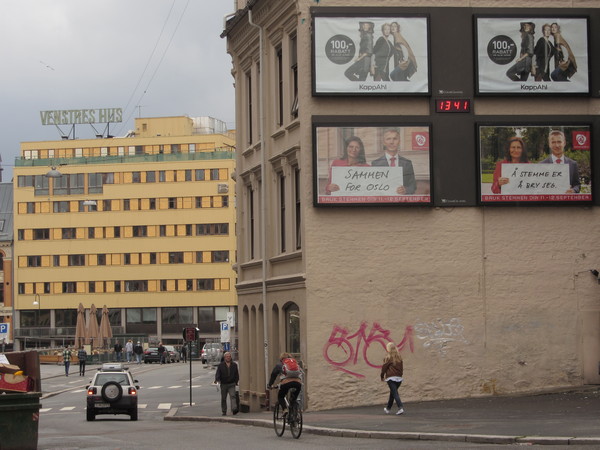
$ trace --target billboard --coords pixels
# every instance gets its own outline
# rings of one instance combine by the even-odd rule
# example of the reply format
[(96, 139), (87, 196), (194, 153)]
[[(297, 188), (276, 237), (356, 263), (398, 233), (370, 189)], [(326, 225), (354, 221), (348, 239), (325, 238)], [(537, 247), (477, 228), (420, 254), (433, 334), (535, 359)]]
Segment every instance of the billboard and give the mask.
[(478, 125), (478, 137), (480, 184), (480, 201), (485, 204), (522, 202), (537, 203), (555, 202), (559, 203), (592, 202), (591, 130), (590, 125), (558, 123), (553, 124), (533, 125), (529, 124), (501, 125), (494, 124)]
[(589, 67), (588, 18), (559, 16), (545, 17), (489, 17), (475, 16), (476, 37), (475, 41), (477, 94), (534, 94), (538, 95), (557, 94), (586, 94), (590, 93)]
[(313, 95), (332, 95), (336, 94), (371, 95), (427, 94), (430, 92), (429, 69), (428, 31), (429, 23), (428, 17), (421, 15), (387, 15), (321, 16), (315, 13), (313, 20)]
[(340, 124), (313, 123), (314, 189), (314, 205), (339, 205), (367, 204), (386, 205), (431, 204), (431, 165), (430, 126), (426, 124), (387, 123), (377, 125), (351, 122)]

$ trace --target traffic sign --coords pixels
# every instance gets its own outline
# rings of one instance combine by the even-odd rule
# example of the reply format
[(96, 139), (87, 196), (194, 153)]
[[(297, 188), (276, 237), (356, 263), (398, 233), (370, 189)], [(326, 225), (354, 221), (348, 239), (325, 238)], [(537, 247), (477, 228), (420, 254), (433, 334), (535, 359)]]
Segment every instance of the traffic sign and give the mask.
[(0, 323), (0, 338), (7, 338), (9, 333), (10, 325), (9, 323)]
[(230, 329), (229, 325), (226, 321), (222, 321), (221, 323), (220, 321), (221, 329), (221, 343), (231, 342), (229, 341), (231, 340), (230, 333)]

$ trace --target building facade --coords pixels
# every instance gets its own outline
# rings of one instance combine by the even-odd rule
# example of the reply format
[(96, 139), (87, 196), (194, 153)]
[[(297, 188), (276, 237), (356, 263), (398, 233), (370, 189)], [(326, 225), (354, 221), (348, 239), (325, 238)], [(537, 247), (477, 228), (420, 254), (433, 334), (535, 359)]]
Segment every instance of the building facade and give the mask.
[(13, 309), (12, 295), (13, 243), (13, 188), (11, 183), (0, 183), (0, 322), (8, 325), (8, 333), (0, 333), (0, 349), (4, 348), (8, 345), (12, 345), (12, 329), (13, 325), (12, 321)]
[(15, 339), (20, 347), (61, 345), (74, 339), (77, 308), (81, 302), (88, 311), (92, 304), (100, 311), (107, 306), (115, 340), (133, 337), (152, 343), (181, 344), (183, 327), (199, 325), (201, 341), (220, 337), (219, 322), (236, 309), (235, 276), (232, 266), (235, 260), (235, 240), (234, 183), (231, 178), (235, 165), (233, 133), (212, 128), (197, 132), (204, 120), (185, 117), (135, 119), (136, 130), (129, 137), (21, 143), (21, 158), (16, 161), (14, 172), (15, 288)]
[[(486, 95), (474, 52), (476, 17), (512, 18), (538, 23), (536, 40), (541, 36), (544, 17), (558, 17), (561, 23), (580, 20), (592, 30), (598, 22), (599, 1), (508, 1), (371, 1), (368, 8), (352, 0), (254, 0), (238, 2), (238, 11), (228, 21), (223, 34), (231, 54), (236, 88), (238, 235), (238, 286), (242, 402), (255, 409), (266, 403), (263, 387), (281, 351), (295, 353), (306, 371), (305, 406), (314, 409), (382, 403), (387, 399), (387, 387), (378, 376), (386, 342), (396, 342), (406, 364), (402, 399), (421, 400), (520, 393), (600, 382), (600, 292), (593, 271), (600, 260), (597, 177), (568, 185), (563, 204), (509, 201), (497, 206), (487, 205), (483, 191), (491, 186), (494, 166), (484, 168), (482, 123), (493, 122), (501, 129), (534, 123), (545, 130), (582, 122), (586, 132), (598, 133), (598, 68), (593, 62), (585, 69), (586, 51), (578, 52), (579, 76), (590, 77), (584, 95), (538, 96)], [(330, 206), (333, 170), (321, 162), (344, 158), (341, 142), (353, 135), (363, 135), (368, 165), (373, 166), (391, 126), (395, 128), (403, 158), (414, 162), (403, 169), (405, 191), (397, 194), (412, 205), (359, 204)], [(363, 25), (377, 36), (384, 34), (382, 22), (404, 21), (409, 16), (421, 24), (411, 36), (405, 27), (404, 62), (393, 63), (403, 70), (412, 63), (413, 81), (422, 75), (423, 85), (402, 81), (415, 91), (364, 96), (357, 90), (409, 89), (388, 84), (391, 69), (376, 82), (348, 84), (350, 62), (359, 59)], [(350, 18), (355, 22), (342, 37), (321, 38), (318, 29)], [(422, 51), (430, 53), (416, 68), (407, 46), (422, 32)], [(531, 74), (529, 89), (574, 89), (575, 84), (554, 84)], [(330, 66), (337, 70), (339, 82), (318, 84)], [(537, 138), (536, 159), (550, 153), (548, 140)], [(446, 114), (438, 100), (456, 102), (461, 114)], [(597, 145), (575, 153), (588, 161)], [(519, 49), (519, 22), (509, 30)], [(598, 45), (600, 36), (592, 32), (588, 46)], [(418, 147), (430, 140), (429, 154)], [(510, 64), (500, 68), (503, 79)], [(570, 26), (571, 43), (577, 28)]]

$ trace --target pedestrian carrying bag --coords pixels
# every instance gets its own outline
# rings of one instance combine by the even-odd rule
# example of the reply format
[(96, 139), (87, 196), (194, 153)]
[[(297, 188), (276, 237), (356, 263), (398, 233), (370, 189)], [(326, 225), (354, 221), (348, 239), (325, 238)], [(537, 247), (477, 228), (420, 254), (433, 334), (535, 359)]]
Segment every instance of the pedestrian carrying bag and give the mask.
[(301, 370), (299, 366), (297, 361), (293, 358), (284, 358), (282, 361), (282, 372), (285, 378), (299, 378), (301, 374)]

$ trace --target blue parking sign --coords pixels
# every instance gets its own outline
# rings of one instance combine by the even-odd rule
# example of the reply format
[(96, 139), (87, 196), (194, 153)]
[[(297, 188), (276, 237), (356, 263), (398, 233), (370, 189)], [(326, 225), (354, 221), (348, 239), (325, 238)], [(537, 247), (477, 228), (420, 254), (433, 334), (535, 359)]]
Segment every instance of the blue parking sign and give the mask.
[(5, 334), (7, 335), (9, 330), (9, 324), (7, 323), (0, 323), (0, 335)]

